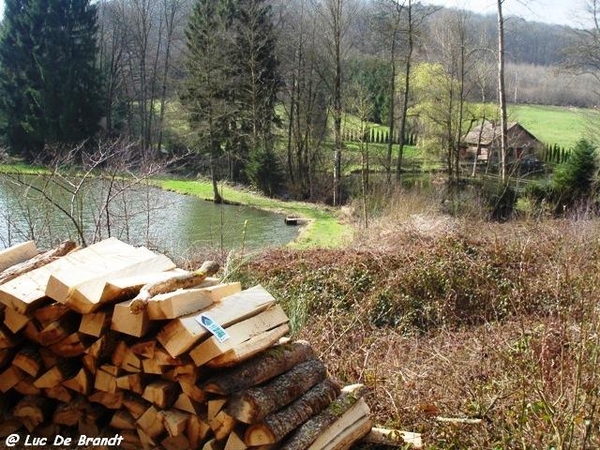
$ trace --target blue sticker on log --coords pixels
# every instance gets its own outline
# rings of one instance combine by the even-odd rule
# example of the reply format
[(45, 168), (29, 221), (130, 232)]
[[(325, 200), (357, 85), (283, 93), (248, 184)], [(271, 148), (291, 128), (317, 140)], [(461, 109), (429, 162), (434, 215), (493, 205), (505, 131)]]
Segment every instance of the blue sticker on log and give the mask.
[(223, 327), (220, 325), (206, 314), (204, 312), (195, 318), (199, 324), (206, 328), (209, 332), (215, 336), (220, 343), (222, 343), (229, 339), (230, 337)]

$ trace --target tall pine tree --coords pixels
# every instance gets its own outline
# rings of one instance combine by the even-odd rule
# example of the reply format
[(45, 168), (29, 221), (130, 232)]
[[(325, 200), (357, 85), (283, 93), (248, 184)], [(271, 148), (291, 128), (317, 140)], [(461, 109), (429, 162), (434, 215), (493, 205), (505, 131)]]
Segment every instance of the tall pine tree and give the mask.
[(100, 82), (95, 66), (97, 53), (96, 40), (96, 7), (90, 4), (90, 0), (5, 0), (5, 16), (0, 37), (0, 107), (3, 119), (2, 128), (9, 150), (30, 160), (43, 159), (45, 146), (49, 144), (74, 144), (89, 138), (96, 132), (101, 115), (100, 102)]

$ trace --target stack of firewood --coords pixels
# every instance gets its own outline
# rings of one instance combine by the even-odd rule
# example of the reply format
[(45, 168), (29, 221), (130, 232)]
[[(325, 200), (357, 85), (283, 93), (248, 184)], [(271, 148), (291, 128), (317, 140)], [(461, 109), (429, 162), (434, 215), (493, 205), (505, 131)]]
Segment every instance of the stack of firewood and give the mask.
[(346, 449), (372, 431), (368, 407), (363, 398), (364, 387), (357, 385), (341, 388), (330, 376), (307, 342), (285, 341), (289, 319), (273, 297), (260, 285), (243, 291), (239, 283), (222, 283), (214, 277), (217, 267), (211, 263), (192, 273), (177, 268), (170, 259), (144, 248), (136, 248), (114, 239), (109, 239), (81, 249), (69, 242), (40, 255), (31, 241), (0, 252), (0, 391), (4, 393), (0, 407), (0, 437), (15, 433), (46, 437), (70, 435), (119, 439), (120, 448), (213, 449), (279, 448), (284, 449)]

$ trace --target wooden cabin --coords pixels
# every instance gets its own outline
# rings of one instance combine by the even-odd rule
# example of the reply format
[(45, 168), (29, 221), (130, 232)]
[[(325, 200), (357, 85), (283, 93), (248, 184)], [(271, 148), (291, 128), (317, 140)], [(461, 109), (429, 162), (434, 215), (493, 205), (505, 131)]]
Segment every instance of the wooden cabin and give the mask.
[[(475, 158), (480, 162), (498, 162), (500, 158), (501, 138), (501, 128), (499, 124), (490, 121), (486, 121), (469, 132), (465, 138), (461, 152), (462, 159), (471, 161)], [(543, 145), (537, 138), (517, 122), (511, 122), (507, 124), (507, 142), (508, 146), (507, 163), (518, 161), (529, 155), (535, 155), (537, 151), (541, 149)]]

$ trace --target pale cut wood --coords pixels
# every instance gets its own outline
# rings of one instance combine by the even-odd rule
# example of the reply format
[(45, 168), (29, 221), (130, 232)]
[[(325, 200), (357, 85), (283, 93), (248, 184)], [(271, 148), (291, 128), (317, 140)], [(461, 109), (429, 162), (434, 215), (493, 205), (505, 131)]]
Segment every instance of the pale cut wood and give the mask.
[(162, 413), (153, 406), (149, 407), (136, 422), (139, 428), (141, 428), (150, 438), (154, 438), (160, 435), (165, 432), (165, 428), (162, 419)]
[(142, 397), (155, 405), (161, 409), (167, 409), (171, 407), (176, 400), (180, 392), (180, 388), (178, 384), (170, 381), (162, 380), (156, 380), (146, 385)]
[(249, 448), (243, 441), (243, 431), (239, 431), (233, 430), (229, 435), (225, 445), (224, 450), (245, 450)]
[[(261, 285), (227, 297), (203, 311), (207, 314), (217, 323), (224, 327), (228, 326), (257, 314), (274, 304), (275, 300)], [(197, 342), (209, 336), (210, 332), (198, 322), (199, 314), (194, 313), (171, 321), (159, 332), (157, 339), (173, 358), (186, 352)]]
[(181, 411), (189, 413), (194, 415), (198, 415), (202, 414), (206, 412), (206, 407), (200, 402), (194, 400), (190, 396), (183, 392), (179, 394), (177, 399), (173, 405), (173, 407)]
[(206, 420), (199, 416), (195, 415), (189, 416), (186, 432), (186, 435), (192, 449), (195, 449), (199, 448), (200, 444), (208, 435), (211, 429)]
[(269, 444), (274, 444), (281, 441), (286, 435), (298, 426), (327, 407), (337, 397), (340, 392), (340, 388), (338, 384), (331, 379), (327, 379), (313, 387), (303, 396), (286, 407), (266, 417), (262, 422), (250, 426), (246, 429), (244, 440), (247, 445), (254, 446)]
[(111, 329), (135, 337), (143, 337), (150, 330), (151, 324), (146, 311), (136, 315), (131, 314), (129, 308), (131, 300), (129, 300), (124, 302), (116, 304), (114, 307), (113, 314), (111, 320)]
[(34, 384), (35, 378), (29, 375), (25, 375), (23, 379), (18, 382), (12, 389), (19, 393), (23, 395), (41, 395), (43, 391), (39, 388), (35, 387)]
[[(94, 253), (89, 254), (86, 258), (71, 258), (77, 261), (77, 267), (61, 268), (51, 274), (45, 291), (46, 295), (59, 302), (66, 304), (72, 309), (83, 314), (95, 311), (104, 304), (115, 301), (118, 299), (105, 294), (105, 288), (108, 280), (118, 277), (134, 275), (145, 272), (158, 272), (172, 269), (176, 265), (167, 257), (153, 252), (144, 247), (134, 247), (114, 239), (108, 239), (100, 243), (107, 243), (103, 248)], [(109, 240), (113, 245), (107, 244)], [(71, 259), (69, 254), (66, 259)]]
[[(206, 308), (225, 297), (235, 294), (241, 291), (241, 284), (237, 282), (220, 284), (215, 286), (199, 288), (182, 289), (169, 293), (159, 294), (150, 298), (145, 305), (150, 320), (157, 320), (174, 319)], [(130, 311), (132, 307), (130, 304)]]
[(65, 359), (60, 359), (55, 366), (48, 370), (35, 380), (34, 385), (39, 388), (52, 388), (60, 384), (67, 379), (75, 377), (80, 368), (76, 361)]
[(45, 347), (48, 347), (62, 340), (78, 329), (81, 320), (81, 316), (71, 311), (70, 313), (63, 315), (58, 321), (52, 322), (39, 331), (38, 339), (41, 345)]
[[(106, 284), (104, 290), (104, 295), (111, 298), (120, 299), (130, 299), (136, 296), (144, 285), (155, 282), (164, 280), (176, 275), (182, 275), (190, 272), (175, 267), (174, 269), (157, 272), (146, 272), (135, 275), (109, 279)], [(218, 279), (211, 279), (215, 284), (219, 283)]]
[(77, 357), (83, 355), (92, 342), (89, 338), (77, 332), (74, 332), (58, 342), (50, 346), (50, 350), (57, 355), (67, 358)]
[(215, 418), (219, 412), (221, 412), (227, 402), (227, 398), (216, 398), (208, 401), (207, 404), (207, 419), (209, 422)]
[(162, 419), (165, 427), (170, 437), (175, 437), (185, 433), (189, 419), (189, 414), (174, 409), (171, 410), (163, 411)]
[(166, 280), (148, 284), (142, 287), (138, 295), (132, 301), (130, 309), (133, 314), (138, 314), (143, 311), (148, 301), (153, 297), (159, 294), (169, 293), (181, 289), (187, 289), (196, 286), (204, 281), (207, 277), (215, 275), (218, 271), (220, 267), (216, 262), (206, 260), (198, 270), (187, 274), (174, 276)]
[(118, 377), (116, 380), (118, 388), (130, 391), (141, 395), (144, 390), (144, 386), (143, 379), (141, 374), (130, 374)]
[(287, 372), (277, 377), (265, 385), (251, 388), (233, 395), (227, 404), (227, 412), (241, 422), (252, 424), (260, 422), (268, 415), (287, 405), (301, 396), (316, 384), (322, 382), (327, 376), (327, 370), (322, 361), (314, 359), (303, 363), (293, 368)]
[(355, 443), (368, 434), (372, 427), (372, 423), (369, 416), (370, 412), (368, 407), (363, 398), (361, 398), (348, 410), (324, 433), (319, 436), (307, 450), (347, 450)]
[(244, 342), (262, 333), (270, 330), (284, 323), (288, 322), (288, 318), (280, 305), (275, 305), (251, 318), (250, 318), (226, 328), (229, 339), (222, 343), (214, 336), (204, 341), (189, 352), (190, 356), (196, 365), (200, 366), (228, 351), (232, 350)]
[(370, 444), (383, 445), (393, 447), (399, 447), (403, 448), (409, 444), (412, 448), (419, 449), (423, 448), (422, 443), (422, 438), (421, 434), (417, 433), (377, 427), (373, 427), (369, 433), (361, 441)]
[(280, 450), (304, 450), (308, 447), (322, 434), (338, 420), (342, 415), (356, 404), (360, 398), (364, 396), (367, 390), (365, 386), (360, 384), (343, 387), (341, 395), (319, 414), (311, 418), (295, 430), (290, 437), (286, 439), (285, 443)]
[(51, 417), (53, 408), (53, 402), (50, 400), (41, 396), (27, 396), (18, 402), (13, 411), (13, 415), (19, 419), (27, 429), (30, 433), (39, 425), (47, 421)]
[(77, 245), (72, 241), (65, 241), (55, 248), (39, 254), (32, 258), (19, 264), (10, 267), (0, 273), (0, 285), (7, 283), (12, 280), (34, 270), (51, 263), (63, 256), (76, 249)]
[(202, 448), (202, 450), (223, 450), (223, 444), (213, 438), (207, 442), (206, 442)]
[(200, 403), (206, 401), (206, 395), (204, 391), (194, 383), (187, 381), (182, 380), (178, 382), (181, 388), (183, 393), (185, 394), (193, 400)]
[(0, 326), (0, 350), (4, 349), (13, 348), (17, 346), (20, 340), (20, 338), (12, 333), (2, 324)]
[(65, 386), (57, 385), (51, 388), (47, 388), (43, 389), (43, 394), (45, 397), (57, 400), (63, 403), (70, 403), (73, 399), (73, 393), (64, 387)]
[(50, 323), (58, 321), (66, 314), (71, 313), (71, 310), (67, 306), (57, 302), (54, 302), (49, 305), (38, 308), (33, 312), (33, 316), (39, 323), (42, 329), (50, 324)]
[[(77, 268), (77, 261), (87, 256), (95, 254), (97, 250), (103, 248), (103, 242), (69, 253), (59, 258), (52, 256), (46, 261), (46, 264), (21, 274), (14, 278), (0, 285), (0, 302), (14, 309), (23, 314), (27, 313), (40, 306), (51, 301), (45, 294), (47, 285), (51, 275), (63, 269), (68, 270), (73, 270)], [(72, 243), (63, 249), (72, 251), (76, 244)]]
[(79, 331), (81, 333), (99, 338), (110, 327), (112, 315), (112, 310), (108, 311), (99, 311), (95, 313), (86, 314), (82, 316), (82, 319), (80, 324)]
[(141, 396), (129, 393), (126, 393), (123, 397), (122, 403), (125, 409), (137, 420), (152, 406), (148, 401), (144, 400)]
[(114, 393), (105, 392), (101, 391), (97, 391), (88, 396), (88, 401), (98, 403), (109, 409), (119, 410), (123, 405), (124, 397), (123, 391), (119, 391)]
[(29, 315), (22, 314), (11, 308), (5, 308), (4, 313), (4, 323), (9, 330), (13, 333), (17, 333), (26, 326), (31, 319)]
[(21, 263), (30, 259), (37, 255), (38, 251), (34, 241), (29, 241), (14, 245), (6, 249), (0, 251), (0, 273), (15, 265)]
[(281, 337), (285, 336), (290, 330), (288, 322), (277, 327), (253, 337), (234, 348), (211, 360), (206, 365), (211, 368), (224, 368), (234, 366), (260, 353), (266, 349), (271, 347), (279, 341)]
[(238, 423), (239, 422), (225, 411), (221, 409), (209, 422), (210, 426), (216, 439), (220, 441), (225, 439), (233, 430)]
[(275, 346), (265, 351), (252, 359), (245, 362), (238, 366), (223, 372), (203, 384), (202, 388), (208, 392), (223, 395), (228, 395), (262, 383), (289, 370), (300, 363), (316, 358), (314, 352), (308, 341), (295, 341)]

